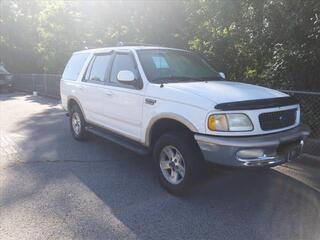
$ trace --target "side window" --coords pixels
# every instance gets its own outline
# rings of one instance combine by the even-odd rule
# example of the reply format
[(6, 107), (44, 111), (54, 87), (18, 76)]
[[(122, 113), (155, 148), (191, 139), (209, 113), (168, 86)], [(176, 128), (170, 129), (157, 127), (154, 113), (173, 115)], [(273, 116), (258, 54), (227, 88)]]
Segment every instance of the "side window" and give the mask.
[(128, 70), (133, 72), (135, 76), (135, 79), (138, 79), (138, 72), (136, 68), (134, 60), (132, 56), (128, 54), (117, 54), (115, 57), (112, 68), (110, 80), (111, 83), (115, 83), (115, 84), (123, 86), (130, 87), (130, 85), (120, 83), (117, 79), (117, 76), (120, 71), (124, 70)]
[(78, 76), (80, 73), (86, 60), (89, 55), (88, 53), (77, 53), (79, 54), (75, 54), (71, 57), (66, 66), (62, 76), (62, 79), (69, 80), (73, 80), (73, 81), (77, 80)]
[(91, 62), (87, 70), (84, 81), (101, 84), (104, 84), (106, 78), (106, 74), (109, 66), (110, 65), (111, 55), (98, 55), (94, 57), (94, 58)]

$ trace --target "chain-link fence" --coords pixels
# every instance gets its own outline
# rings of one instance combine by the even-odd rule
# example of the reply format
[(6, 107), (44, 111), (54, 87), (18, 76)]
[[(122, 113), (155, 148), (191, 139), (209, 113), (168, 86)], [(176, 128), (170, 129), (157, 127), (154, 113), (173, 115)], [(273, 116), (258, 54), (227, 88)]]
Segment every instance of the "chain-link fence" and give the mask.
[(14, 74), (13, 77), (13, 84), (14, 88), (20, 90), (29, 92), (33, 92), (36, 91), (39, 95), (52, 97), (56, 98), (60, 98), (60, 83), (61, 75), (49, 74)]
[(301, 118), (302, 122), (303, 122), (311, 127), (311, 135), (307, 140), (304, 148), (304, 152), (316, 156), (320, 156), (320, 93), (316, 92), (295, 91), (287, 90), (283, 90), (283, 92), (295, 97), (299, 102), (301, 106)]
[[(304, 151), (309, 154), (317, 156), (320, 156), (320, 93), (298, 91), (280, 90), (293, 96), (298, 99), (301, 105), (301, 112), (302, 122), (308, 124), (311, 128), (311, 135), (308, 139), (305, 146)], [(14, 87), (17, 89), (30, 92), (37, 91), (39, 95), (48, 96), (58, 98), (60, 98), (60, 83), (61, 75), (45, 74), (15, 74), (14, 77)]]

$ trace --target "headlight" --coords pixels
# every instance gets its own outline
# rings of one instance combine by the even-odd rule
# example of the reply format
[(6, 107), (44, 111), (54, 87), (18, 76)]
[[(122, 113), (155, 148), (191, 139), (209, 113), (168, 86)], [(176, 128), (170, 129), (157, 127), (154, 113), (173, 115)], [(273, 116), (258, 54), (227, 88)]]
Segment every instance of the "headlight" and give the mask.
[(250, 120), (247, 115), (243, 114), (214, 114), (209, 116), (208, 123), (208, 128), (213, 131), (235, 131), (233, 132), (240, 131), (249, 131), (253, 130), (253, 126), (251, 121)]

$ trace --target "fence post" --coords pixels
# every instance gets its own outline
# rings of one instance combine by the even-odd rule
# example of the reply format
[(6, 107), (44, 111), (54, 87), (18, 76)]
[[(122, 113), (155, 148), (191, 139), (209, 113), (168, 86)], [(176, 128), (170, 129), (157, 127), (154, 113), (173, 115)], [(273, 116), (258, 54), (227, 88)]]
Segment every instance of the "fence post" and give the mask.
[(44, 95), (48, 96), (48, 82), (47, 84), (48, 78), (46, 73), (44, 76)]
[(32, 80), (32, 94), (35, 90), (35, 81), (34, 74), (31, 74)]

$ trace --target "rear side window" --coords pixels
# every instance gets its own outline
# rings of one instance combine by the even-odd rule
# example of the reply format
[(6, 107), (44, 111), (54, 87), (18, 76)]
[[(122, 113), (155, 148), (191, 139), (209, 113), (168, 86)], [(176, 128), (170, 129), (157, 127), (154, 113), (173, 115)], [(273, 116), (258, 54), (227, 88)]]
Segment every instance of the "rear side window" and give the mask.
[(89, 55), (88, 53), (80, 53), (78, 54), (74, 54), (70, 59), (65, 68), (64, 72), (62, 76), (62, 79), (69, 80), (73, 80), (73, 81), (77, 80), (79, 74), (86, 60)]
[(112, 56), (113, 55), (107, 54), (109, 55), (100, 55), (96, 56), (90, 65), (87, 71), (84, 81), (86, 81), (96, 83), (104, 83), (105, 81), (106, 74), (109, 67)]

